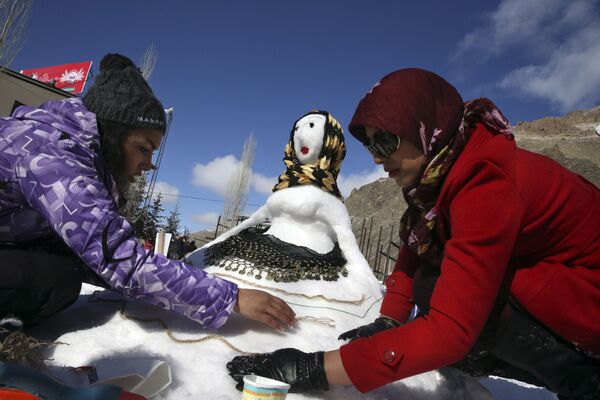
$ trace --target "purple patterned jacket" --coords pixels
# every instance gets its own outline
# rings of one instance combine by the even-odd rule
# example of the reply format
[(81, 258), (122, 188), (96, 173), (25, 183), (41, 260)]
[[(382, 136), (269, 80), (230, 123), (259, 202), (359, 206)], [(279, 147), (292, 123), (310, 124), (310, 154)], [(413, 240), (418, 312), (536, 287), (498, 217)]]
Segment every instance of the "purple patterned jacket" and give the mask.
[(65, 100), (51, 100), (36, 108), (22, 106), (15, 110), (12, 117), (0, 118), (0, 241), (22, 242), (46, 237), (53, 229), (83, 261), (113, 289), (123, 294), (182, 314), (212, 330), (220, 327), (228, 318), (236, 301), (238, 289), (234, 283), (220, 279), (188, 265), (146, 251), (133, 236), (131, 225), (117, 212), (118, 190), (99, 153), (99, 136), (95, 115), (87, 110), (79, 97)]

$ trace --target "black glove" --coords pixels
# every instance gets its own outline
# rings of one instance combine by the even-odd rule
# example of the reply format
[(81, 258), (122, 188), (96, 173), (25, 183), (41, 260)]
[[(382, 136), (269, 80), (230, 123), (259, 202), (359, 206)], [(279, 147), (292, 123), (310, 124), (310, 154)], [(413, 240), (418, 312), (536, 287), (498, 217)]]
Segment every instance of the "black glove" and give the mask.
[(244, 385), (243, 380), (244, 375), (252, 374), (288, 383), (292, 386), (288, 392), (295, 393), (322, 390), (330, 390), (324, 367), (324, 352), (305, 353), (292, 347), (269, 353), (246, 356), (237, 356), (226, 365), (231, 377), (237, 381), (236, 388), (241, 391)]
[(363, 337), (368, 337), (373, 335), (381, 331), (388, 329), (397, 327), (401, 325), (400, 323), (390, 318), (386, 317), (378, 317), (375, 321), (369, 324), (361, 326), (343, 333), (337, 338), (340, 340), (345, 340), (350, 339), (350, 341)]

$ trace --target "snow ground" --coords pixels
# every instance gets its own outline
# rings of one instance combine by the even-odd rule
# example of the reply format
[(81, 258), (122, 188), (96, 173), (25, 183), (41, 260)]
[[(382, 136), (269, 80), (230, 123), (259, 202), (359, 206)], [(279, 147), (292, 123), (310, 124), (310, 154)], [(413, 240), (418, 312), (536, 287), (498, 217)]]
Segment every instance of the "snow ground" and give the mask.
[[(66, 367), (96, 365), (99, 380), (134, 372), (125, 362), (132, 360), (142, 361), (151, 364), (163, 359), (170, 364), (173, 378), (171, 385), (153, 399), (238, 399), (242, 396), (234, 388), (234, 383), (226, 373), (225, 362), (239, 354), (218, 340), (187, 344), (172, 342), (158, 322), (143, 322), (124, 319), (118, 314), (122, 304), (94, 301), (91, 293), (100, 289), (99, 298), (120, 299), (119, 295), (85, 284), (80, 298), (73, 306), (55, 316), (31, 332), (35, 336), (59, 342), (52, 350), (49, 371), (55, 377), (70, 382), (74, 382), (72, 374)], [(318, 396), (287, 395), (290, 400), (309, 398), (332, 399), (388, 399), (433, 400), (451, 399), (540, 400), (557, 400), (556, 396), (546, 390), (515, 381), (492, 377), (480, 380), (481, 386), (474, 380), (458, 378), (448, 383), (437, 371), (408, 379), (401, 383), (389, 385), (373, 393), (361, 394), (352, 388), (338, 388)], [(309, 322), (300, 322), (294, 330), (280, 334), (234, 315), (218, 333), (243, 350), (258, 351), (270, 351), (283, 346), (293, 346), (309, 351), (318, 349), (333, 342), (342, 344), (332, 337), (337, 335), (337, 329)], [(185, 318), (136, 301), (127, 300), (126, 313), (138, 317), (163, 319), (178, 339), (196, 339), (211, 334), (193, 322)], [(249, 336), (257, 338), (260, 343), (248, 343)]]

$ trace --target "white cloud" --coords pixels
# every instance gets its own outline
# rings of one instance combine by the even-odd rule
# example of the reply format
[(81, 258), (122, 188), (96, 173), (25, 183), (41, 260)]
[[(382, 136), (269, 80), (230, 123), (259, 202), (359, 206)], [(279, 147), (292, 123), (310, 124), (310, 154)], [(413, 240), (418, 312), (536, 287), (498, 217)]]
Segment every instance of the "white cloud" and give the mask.
[(557, 49), (544, 65), (530, 65), (516, 69), (508, 74), (500, 83), (500, 87), (518, 92), (523, 94), (547, 99), (558, 106), (562, 112), (570, 111), (574, 109), (596, 105), (600, 97), (600, 26), (596, 27), (590, 27), (570, 39), (567, 44)]
[(512, 45), (535, 39), (542, 41), (547, 39), (548, 35), (539, 38), (538, 33), (546, 30), (548, 22), (552, 21), (565, 3), (561, 0), (541, 0), (533, 1), (511, 0), (503, 0), (495, 11), (484, 17), (485, 24), (468, 33), (459, 45), (459, 52), (465, 54), (476, 50), (480, 56), (496, 55)]
[[(225, 196), (229, 182), (239, 168), (241, 162), (234, 155), (227, 155), (222, 157), (217, 157), (206, 164), (196, 164), (193, 169), (193, 179), (192, 181), (194, 185), (208, 189), (221, 196)], [(277, 178), (269, 177), (250, 171), (250, 187), (260, 194), (271, 195), (273, 186), (277, 183)]]
[[(224, 198), (228, 183), (237, 169), (240, 163), (233, 154), (228, 156), (217, 157), (206, 164), (196, 164), (193, 169), (193, 184), (210, 190)], [(354, 188), (358, 188), (364, 185), (375, 181), (383, 177), (387, 177), (387, 173), (380, 166), (376, 166), (373, 170), (350, 175), (340, 174), (337, 180), (339, 189), (344, 197), (348, 196)], [(251, 178), (250, 187), (258, 193), (268, 196), (272, 194), (272, 190), (277, 181), (277, 177), (270, 177), (257, 173), (251, 173)], [(207, 214), (199, 214), (192, 217), (195, 221), (204, 223), (215, 224), (219, 215), (212, 213)]]
[(171, 203), (173, 204), (177, 202), (178, 198), (177, 196), (180, 194), (180, 190), (176, 187), (165, 182), (159, 181), (155, 183), (153, 194), (154, 199), (160, 192), (162, 195), (162, 203)]
[(219, 217), (219, 214), (212, 212), (207, 212), (209, 213), (199, 214), (193, 214), (191, 218), (195, 221), (200, 223), (203, 224), (215, 227)]
[(277, 178), (269, 177), (256, 173), (253, 173), (252, 180), (251, 184), (253, 189), (257, 192), (269, 196), (272, 192), (273, 188), (277, 182)]
[(337, 180), (338, 186), (343, 196), (346, 197), (350, 195), (351, 191), (355, 188), (359, 188), (364, 185), (375, 181), (383, 177), (387, 177), (387, 173), (383, 169), (381, 166), (377, 166), (371, 171), (365, 171), (361, 173), (357, 174), (353, 174), (346, 176), (340, 173)]
[(206, 164), (196, 164), (193, 169), (193, 178), (192, 182), (194, 185), (208, 189), (222, 196), (225, 196), (228, 183), (236, 171), (240, 163), (234, 155), (227, 155), (222, 157), (217, 157)]
[(496, 10), (483, 19), (485, 22), (466, 35), (459, 45), (457, 57), (461, 59), (485, 59), (497, 56), (510, 50), (530, 59), (529, 64), (517, 66), (499, 81), (499, 87), (512, 91), (516, 94), (546, 99), (556, 105), (564, 112), (577, 108), (595, 105), (600, 98), (600, 14), (597, 0), (574, 0), (566, 2), (561, 0), (539, 0), (535, 1), (503, 0)]

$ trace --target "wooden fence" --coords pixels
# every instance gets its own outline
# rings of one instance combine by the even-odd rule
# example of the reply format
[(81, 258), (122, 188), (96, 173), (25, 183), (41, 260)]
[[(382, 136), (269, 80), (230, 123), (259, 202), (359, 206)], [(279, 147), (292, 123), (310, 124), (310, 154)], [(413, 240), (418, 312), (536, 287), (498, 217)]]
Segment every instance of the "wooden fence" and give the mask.
[(371, 267), (377, 278), (382, 281), (391, 273), (395, 264), (400, 247), (400, 242), (398, 236), (399, 225), (397, 220), (384, 220), (371, 217), (366, 218), (356, 217), (352, 217), (352, 222), (353, 230), (360, 250)]

